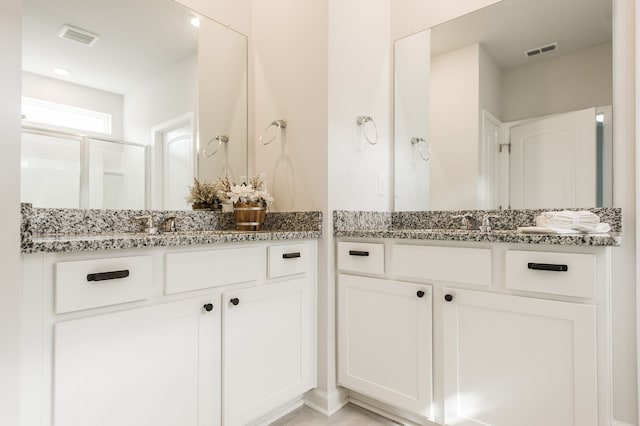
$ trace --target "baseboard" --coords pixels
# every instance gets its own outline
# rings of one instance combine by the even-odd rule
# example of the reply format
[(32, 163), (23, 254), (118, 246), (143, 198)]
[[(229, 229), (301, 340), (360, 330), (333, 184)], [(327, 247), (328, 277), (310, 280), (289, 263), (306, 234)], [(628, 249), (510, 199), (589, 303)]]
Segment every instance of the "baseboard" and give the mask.
[(302, 406), (304, 402), (302, 398), (297, 399), (292, 401), (279, 407), (279, 408), (273, 411), (256, 421), (253, 425), (256, 426), (266, 426), (270, 424), (294, 410)]
[(341, 388), (335, 390), (329, 394), (321, 389), (317, 388), (307, 392), (304, 396), (304, 404), (316, 411), (328, 417), (336, 412), (346, 405), (349, 401), (349, 396), (347, 391)]
[(437, 424), (432, 422), (425, 418), (401, 409), (383, 403), (367, 396), (351, 391), (349, 394), (349, 402), (396, 422), (405, 426), (437, 426)]

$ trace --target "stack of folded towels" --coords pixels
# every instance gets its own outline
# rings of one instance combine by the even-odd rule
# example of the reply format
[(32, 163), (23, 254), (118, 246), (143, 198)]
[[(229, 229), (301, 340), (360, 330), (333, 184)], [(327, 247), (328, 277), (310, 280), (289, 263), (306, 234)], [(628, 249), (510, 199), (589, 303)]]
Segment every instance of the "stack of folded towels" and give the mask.
[(535, 222), (536, 226), (524, 227), (519, 227), (517, 231), (525, 233), (605, 233), (611, 230), (610, 224), (600, 222), (600, 217), (590, 211), (555, 211), (543, 212), (535, 218)]

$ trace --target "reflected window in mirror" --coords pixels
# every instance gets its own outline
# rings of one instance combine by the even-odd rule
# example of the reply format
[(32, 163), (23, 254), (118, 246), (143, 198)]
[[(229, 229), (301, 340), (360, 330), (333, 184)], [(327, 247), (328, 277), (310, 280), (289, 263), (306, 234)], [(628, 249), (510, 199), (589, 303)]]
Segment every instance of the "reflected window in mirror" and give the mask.
[[(83, 4), (70, 0), (24, 0), (23, 5), (23, 96), (46, 102), (53, 102), (111, 117), (111, 130), (90, 127), (88, 123), (97, 117), (85, 116), (80, 126), (50, 119), (45, 124), (28, 121), (33, 114), (25, 109), (22, 164), (32, 167), (25, 174), (22, 200), (43, 207), (190, 209), (184, 198), (194, 178), (211, 179), (222, 173), (240, 176), (247, 175), (247, 37), (228, 27), (197, 13), (171, 0), (142, 0), (132, 3), (125, 0), (105, 0)], [(202, 156), (202, 145), (219, 134), (228, 134), (231, 142), (213, 161)], [(35, 187), (28, 187), (37, 175), (34, 167), (41, 167), (52, 185), (52, 194), (35, 196)], [(72, 194), (54, 194), (72, 183), (75, 189)], [(63, 145), (64, 159), (54, 154)], [(61, 68), (68, 70), (63, 76), (53, 71)]]

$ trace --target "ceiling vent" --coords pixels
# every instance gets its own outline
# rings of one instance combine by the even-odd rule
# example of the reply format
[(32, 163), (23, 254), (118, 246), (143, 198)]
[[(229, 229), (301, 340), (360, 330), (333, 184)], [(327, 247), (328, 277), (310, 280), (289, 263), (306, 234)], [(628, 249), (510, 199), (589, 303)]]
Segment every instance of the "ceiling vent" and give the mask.
[(558, 48), (558, 44), (557, 43), (553, 43), (544, 46), (524, 51), (524, 55), (527, 57), (531, 57), (556, 50)]
[(92, 46), (96, 43), (100, 36), (99, 35), (83, 29), (69, 25), (65, 24), (61, 29), (58, 34), (58, 36), (64, 39), (77, 43), (88, 46)]

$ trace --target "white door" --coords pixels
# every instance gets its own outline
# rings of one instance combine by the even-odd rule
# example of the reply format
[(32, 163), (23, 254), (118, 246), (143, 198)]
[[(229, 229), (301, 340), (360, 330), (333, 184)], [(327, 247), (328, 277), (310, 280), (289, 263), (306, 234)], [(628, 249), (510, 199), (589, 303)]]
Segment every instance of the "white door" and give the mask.
[(167, 132), (163, 134), (163, 186), (163, 193), (162, 197), (163, 203), (163, 209), (170, 210), (183, 210), (189, 207), (184, 198), (187, 195), (189, 186), (193, 185), (194, 168), (193, 167), (193, 137), (191, 133), (191, 125), (189, 124)]
[[(444, 359), (445, 421), (446, 425), (475, 426), (597, 426), (596, 340), (595, 306), (462, 290), (445, 289), (444, 316)], [(447, 303), (447, 294), (452, 297)]]
[(188, 193), (188, 187), (193, 185), (194, 169), (194, 155), (193, 140), (191, 128), (191, 123), (164, 133), (163, 134), (163, 209), (174, 210), (181, 210), (188, 209), (190, 205), (185, 201), (185, 197)]
[(482, 113), (481, 142), (479, 149), (478, 209), (495, 209), (499, 208), (500, 193), (503, 191), (503, 185), (499, 178), (501, 162), (499, 162), (501, 150), (502, 134), (503, 123), (483, 108)]
[(57, 323), (54, 330), (54, 426), (207, 426), (220, 424), (219, 370), (220, 313), (217, 305), (210, 312), (203, 308), (206, 303), (215, 303), (209, 298), (199, 298)]
[(226, 292), (223, 297), (224, 310), (223, 343), (223, 409), (225, 426), (242, 426), (250, 424), (271, 411), (301, 395), (313, 386), (314, 374), (313, 361), (313, 309), (311, 305), (311, 284), (309, 279), (302, 278), (288, 281)]
[(338, 283), (338, 380), (340, 385), (400, 408), (406, 409), (428, 418), (432, 418), (432, 295), (430, 286), (403, 282), (346, 275), (340, 275)]
[(595, 108), (591, 108), (528, 122), (511, 128), (511, 139), (510, 202), (511, 208), (537, 208), (586, 207), (596, 205), (596, 119)]

